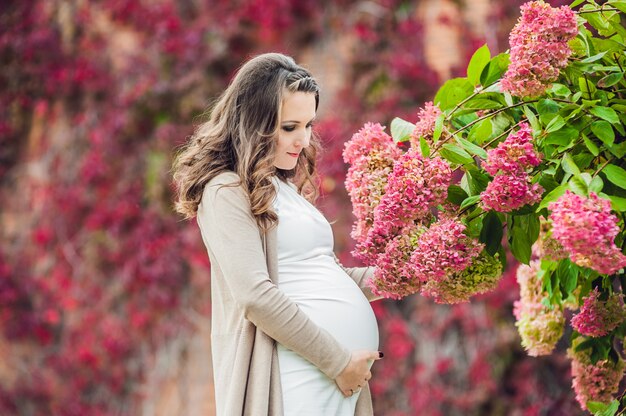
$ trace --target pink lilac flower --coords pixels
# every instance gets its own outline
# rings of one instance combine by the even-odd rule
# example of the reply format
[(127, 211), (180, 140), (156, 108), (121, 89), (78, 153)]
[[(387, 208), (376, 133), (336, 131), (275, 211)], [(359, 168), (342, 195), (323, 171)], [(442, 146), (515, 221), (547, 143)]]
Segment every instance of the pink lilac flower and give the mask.
[(420, 220), (430, 215), (430, 207), (441, 203), (447, 198), (447, 188), (451, 179), (451, 168), (445, 161), (438, 157), (432, 159), (421, 156), (417, 149), (411, 148), (394, 164), (393, 171), (389, 176), (385, 192), (374, 212), (375, 227), (380, 235), (386, 235), (393, 230), (397, 230), (409, 221), (414, 220)]
[(443, 219), (431, 225), (420, 237), (415, 250), (411, 256), (410, 265), (416, 278), (425, 283), (432, 280), (441, 281), (448, 278), (453, 273), (462, 271), (469, 266), (484, 248), (483, 244), (465, 234), (465, 225), (456, 219)]
[(551, 309), (542, 303), (545, 294), (542, 287), (542, 280), (539, 276), (540, 264), (539, 260), (532, 260), (529, 265), (520, 265), (517, 270), (516, 276), (520, 289), (520, 299), (514, 303), (514, 314), (516, 318), (516, 326), (520, 335), (522, 345), (527, 351), (530, 356), (550, 355), (563, 333), (565, 322), (565, 317), (562, 310), (556, 306)]
[(419, 148), (420, 136), (432, 142), (432, 137), (434, 132), (435, 124), (437, 117), (442, 114), (441, 110), (430, 101), (425, 103), (424, 107), (418, 111), (418, 120), (411, 135), (410, 142), (413, 147)]
[(387, 183), (387, 178), (392, 170), (394, 162), (401, 154), (400, 150), (394, 147), (384, 149), (370, 155), (362, 156), (349, 168), (346, 176), (345, 185), (351, 200), (354, 214), (356, 218), (356, 222), (353, 228), (352, 237), (357, 241), (362, 241), (366, 238), (367, 233), (373, 222), (374, 218), (374, 209), (379, 203)]
[(343, 157), (345, 163), (351, 164), (355, 164), (358, 159), (363, 156), (371, 156), (381, 150), (388, 151), (390, 146), (395, 146), (392, 138), (388, 134), (384, 132), (384, 127), (378, 123), (374, 123), (368, 122), (356, 133), (352, 137), (344, 146)]
[(483, 250), (478, 256), (472, 260), (471, 264), (462, 271), (450, 273), (445, 279), (439, 280), (429, 280), (422, 289), (422, 295), (433, 298), (436, 303), (454, 304), (468, 302), (472, 296), (490, 291), (496, 288), (502, 274), (502, 265), (497, 256), (493, 258)]
[(490, 149), (487, 153), (487, 161), (481, 166), (494, 177), (498, 172), (514, 174), (520, 172), (524, 172), (529, 168), (540, 165), (541, 157), (533, 148), (532, 136), (530, 127), (528, 123), (522, 122), (517, 132), (512, 133), (494, 149)]
[(596, 287), (585, 299), (580, 312), (573, 317), (571, 323), (573, 328), (581, 334), (586, 336), (595, 337), (601, 337), (607, 334), (619, 326), (624, 319), (626, 311), (620, 295), (616, 293), (612, 294), (605, 300), (599, 300), (600, 293)]
[(572, 382), (574, 390), (576, 394), (576, 399), (584, 410), (588, 410), (587, 405), (588, 401), (595, 401), (608, 404), (615, 398), (615, 395), (618, 391), (620, 382), (624, 375), (624, 362), (620, 357), (616, 363), (610, 359), (599, 360), (593, 365), (590, 356), (590, 349), (584, 349), (580, 351), (576, 351), (576, 347), (586, 339), (583, 337), (579, 337), (573, 340), (572, 346), (567, 352), (568, 356), (572, 359)]
[(553, 8), (542, 0), (525, 3), (521, 8), (522, 15), (510, 35), (510, 65), (501, 82), (501, 89), (519, 97), (533, 97), (542, 95), (552, 82), (558, 78), (561, 69), (567, 65), (571, 50), (568, 45), (568, 41), (574, 38), (578, 31), (575, 13), (568, 7)]
[(626, 266), (626, 258), (614, 242), (619, 230), (617, 217), (611, 214), (611, 206), (610, 201), (599, 197), (594, 193), (590, 192), (589, 198), (577, 195), (568, 190), (557, 200), (548, 205), (551, 212), (549, 216), (553, 226), (552, 235), (569, 253), (570, 259), (578, 265), (594, 269), (600, 273), (611, 274)]
[(343, 155), (345, 162), (351, 164), (346, 176), (345, 184), (351, 200), (356, 219), (351, 235), (358, 242), (363, 243), (372, 225), (374, 209), (379, 203), (387, 183), (387, 178), (392, 171), (395, 160), (401, 156), (402, 152), (395, 144), (390, 136), (384, 132), (384, 127), (377, 123), (366, 123), (363, 128), (353, 135), (350, 141), (346, 143)]
[(485, 208), (500, 212), (509, 212), (528, 204), (531, 205), (540, 201), (544, 189), (538, 184), (530, 184), (530, 178), (527, 173), (522, 172), (510, 175), (506, 174), (498, 175), (490, 182), (485, 190), (480, 195), (482, 203)]
[(352, 254), (368, 265), (375, 265), (377, 258), (384, 250), (390, 239), (402, 228), (408, 223), (414, 221), (425, 223), (429, 222), (432, 215), (430, 211), (431, 206), (437, 205), (443, 202), (447, 196), (447, 188), (451, 178), (451, 170), (448, 164), (438, 157), (432, 159), (422, 157), (417, 149), (411, 148), (395, 162), (392, 171), (387, 178), (387, 183), (379, 204), (374, 208), (373, 217), (373, 223), (370, 227), (362, 226), (358, 231), (361, 238), (364, 227), (368, 229), (366, 238), (358, 241)]
[(416, 293), (420, 290), (422, 283), (414, 274), (410, 267), (406, 267), (410, 259), (412, 253), (417, 246), (419, 235), (424, 232), (425, 227), (411, 222), (406, 226), (392, 239), (388, 242), (383, 253), (377, 259), (374, 277), (368, 282), (373, 293), (388, 298), (399, 299), (410, 294)]

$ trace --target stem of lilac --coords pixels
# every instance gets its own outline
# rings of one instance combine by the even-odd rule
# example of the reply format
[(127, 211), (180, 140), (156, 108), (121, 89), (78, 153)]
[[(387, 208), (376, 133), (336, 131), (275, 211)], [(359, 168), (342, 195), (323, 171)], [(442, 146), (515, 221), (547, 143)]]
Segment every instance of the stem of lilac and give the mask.
[[(622, 72), (624, 72), (624, 70), (621, 65), (619, 61), (619, 57), (621, 57), (616, 53), (614, 53), (614, 58), (616, 63)], [(619, 98), (622, 99), (621, 89), (615, 89)]]
[(593, 178), (598, 175), (599, 172), (603, 170), (602, 169), (610, 163), (613, 159), (609, 158), (593, 173), (592, 178)]
[(599, 9), (586, 10), (580, 11), (576, 11), (575, 13), (580, 15), (583, 14), (591, 13), (595, 13), (597, 12), (602, 13), (606, 11), (619, 11), (619, 9), (615, 8), (604, 8), (602, 7)]

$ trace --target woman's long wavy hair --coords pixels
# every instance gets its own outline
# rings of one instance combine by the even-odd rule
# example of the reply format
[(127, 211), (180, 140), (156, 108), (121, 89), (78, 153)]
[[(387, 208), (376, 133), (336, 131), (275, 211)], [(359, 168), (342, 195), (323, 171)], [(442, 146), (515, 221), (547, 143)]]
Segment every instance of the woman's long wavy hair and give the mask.
[(176, 211), (188, 218), (195, 218), (205, 185), (214, 177), (225, 171), (232, 171), (238, 174), (240, 181), (237, 185), (242, 185), (249, 197), (252, 212), (261, 230), (265, 231), (275, 225), (278, 218), (271, 205), (276, 192), (271, 180), (272, 175), (277, 175), (283, 179), (292, 179), (303, 196), (313, 203), (318, 194), (316, 156), (320, 149), (319, 141), (314, 133), (311, 138), (310, 145), (301, 152), (295, 168), (291, 170), (282, 170), (274, 167), (274, 161), (283, 97), (286, 91), (292, 92), (301, 91), (315, 94), (316, 110), (319, 104), (319, 86), (308, 71), (295, 63), (292, 58), (278, 53), (268, 53), (252, 58), (241, 67), (230, 84), (216, 102), (207, 121), (199, 126), (186, 144), (179, 149), (173, 164), (173, 176), (177, 191)]

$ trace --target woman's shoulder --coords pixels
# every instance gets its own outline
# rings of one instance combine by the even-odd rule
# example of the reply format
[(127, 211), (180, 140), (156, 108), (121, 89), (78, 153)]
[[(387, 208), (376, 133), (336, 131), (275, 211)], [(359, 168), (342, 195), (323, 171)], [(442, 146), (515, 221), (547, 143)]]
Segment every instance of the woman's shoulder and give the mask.
[(227, 170), (228, 171), (223, 171), (213, 177), (209, 181), (206, 186), (208, 187), (226, 185), (240, 185), (240, 178), (236, 172)]
[[(202, 200), (205, 201), (208, 199), (213, 200), (219, 195), (226, 198), (230, 197), (239, 196), (238, 194), (244, 195), (245, 193), (243, 190), (239, 176), (234, 171), (223, 171), (216, 175), (208, 181), (204, 187), (203, 192)], [(222, 192), (222, 190), (226, 190), (226, 192)]]

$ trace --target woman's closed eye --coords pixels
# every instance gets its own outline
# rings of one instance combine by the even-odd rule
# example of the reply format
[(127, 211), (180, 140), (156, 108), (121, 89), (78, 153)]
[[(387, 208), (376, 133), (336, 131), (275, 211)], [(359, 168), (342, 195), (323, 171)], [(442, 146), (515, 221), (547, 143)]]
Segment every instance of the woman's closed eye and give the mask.
[[(286, 126), (282, 126), (282, 129), (287, 132), (291, 132), (295, 130), (296, 126), (294, 125), (284, 125)], [(312, 128), (314, 123), (310, 122), (312, 123), (307, 124), (306, 126), (307, 130), (308, 128)]]

